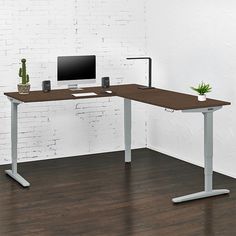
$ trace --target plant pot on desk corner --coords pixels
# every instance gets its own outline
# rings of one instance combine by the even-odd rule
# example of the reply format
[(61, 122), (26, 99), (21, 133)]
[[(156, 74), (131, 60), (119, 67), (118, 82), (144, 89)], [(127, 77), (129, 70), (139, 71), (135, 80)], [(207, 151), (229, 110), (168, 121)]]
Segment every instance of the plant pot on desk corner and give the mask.
[(206, 101), (206, 94), (202, 94), (204, 95), (198, 95), (198, 101)]
[(29, 83), (27, 84), (18, 84), (17, 86), (19, 94), (29, 94), (30, 90), (30, 84)]

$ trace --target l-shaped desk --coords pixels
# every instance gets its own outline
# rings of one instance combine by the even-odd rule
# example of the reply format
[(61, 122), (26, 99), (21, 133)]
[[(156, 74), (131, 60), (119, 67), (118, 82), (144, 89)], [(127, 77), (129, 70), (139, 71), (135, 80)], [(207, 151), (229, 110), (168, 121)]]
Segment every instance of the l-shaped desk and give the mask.
[[(198, 112), (203, 113), (204, 117), (204, 168), (205, 184), (204, 191), (172, 199), (173, 202), (176, 203), (208, 197), (224, 194), (228, 194), (230, 191), (226, 189), (213, 190), (213, 177), (212, 179), (213, 171), (213, 112), (219, 110), (225, 105), (230, 105), (230, 102), (221, 101), (212, 99), (208, 99), (204, 102), (199, 102), (196, 96), (161, 89), (157, 88), (144, 90), (137, 88), (141, 85), (133, 84), (128, 84), (124, 85), (119, 85), (111, 86), (108, 90), (112, 91), (112, 93), (108, 94), (104, 92), (105, 90), (100, 87), (90, 87), (75, 92), (67, 89), (53, 90), (51, 92), (45, 93), (41, 91), (33, 91), (26, 95), (20, 95), (18, 92), (4, 93), (9, 99), (11, 102), (11, 140), (12, 162), (12, 170), (6, 170), (6, 174), (10, 176), (23, 186), (27, 188), (31, 184), (23, 178), (17, 171), (17, 155), (18, 115), (18, 105), (22, 103), (47, 102), (61, 100), (69, 100), (82, 99), (117, 96), (124, 98), (124, 129), (125, 151), (125, 163), (131, 163), (131, 100), (149, 104), (161, 107), (175, 111), (190, 112)], [(78, 93), (87, 93), (92, 91), (98, 95), (94, 96), (75, 97), (71, 94)]]

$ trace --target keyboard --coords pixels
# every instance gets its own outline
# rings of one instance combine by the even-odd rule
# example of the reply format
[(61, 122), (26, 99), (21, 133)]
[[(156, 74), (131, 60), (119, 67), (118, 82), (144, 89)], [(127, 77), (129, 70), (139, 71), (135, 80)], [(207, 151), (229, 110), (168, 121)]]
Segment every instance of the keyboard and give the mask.
[(93, 92), (89, 92), (87, 93), (79, 93), (71, 94), (75, 97), (81, 97), (92, 96), (96, 96), (97, 94)]

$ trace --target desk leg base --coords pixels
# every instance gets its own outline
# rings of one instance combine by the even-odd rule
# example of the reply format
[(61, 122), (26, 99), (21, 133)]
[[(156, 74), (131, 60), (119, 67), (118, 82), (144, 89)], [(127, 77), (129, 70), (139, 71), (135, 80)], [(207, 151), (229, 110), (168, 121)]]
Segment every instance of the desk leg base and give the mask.
[(21, 185), (24, 187), (29, 187), (30, 185), (31, 184), (27, 181), (20, 175), (18, 173), (14, 174), (13, 174), (12, 170), (5, 170), (5, 173), (15, 180)]
[(204, 191), (192, 194), (191, 194), (185, 196), (174, 198), (173, 197), (172, 202), (177, 203), (178, 203), (194, 200), (210, 197), (216, 196), (218, 195), (229, 194), (230, 192), (229, 190), (225, 189), (221, 189), (217, 190), (213, 190), (208, 192)]

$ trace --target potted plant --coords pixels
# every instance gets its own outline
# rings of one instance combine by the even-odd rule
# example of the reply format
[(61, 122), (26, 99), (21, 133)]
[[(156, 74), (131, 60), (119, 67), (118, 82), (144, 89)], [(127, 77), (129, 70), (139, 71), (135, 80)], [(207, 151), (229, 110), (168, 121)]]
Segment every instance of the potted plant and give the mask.
[(192, 89), (197, 92), (198, 92), (198, 101), (206, 101), (206, 93), (212, 92), (211, 91), (212, 89), (210, 85), (209, 84), (205, 84), (203, 81), (202, 83), (197, 86), (199, 87), (191, 87), (191, 89)]
[(19, 69), (19, 75), (21, 78), (21, 83), (18, 84), (18, 90), (19, 94), (29, 94), (30, 88), (29, 80), (29, 76), (26, 72), (26, 59), (21, 59), (22, 66), (23, 67)]

